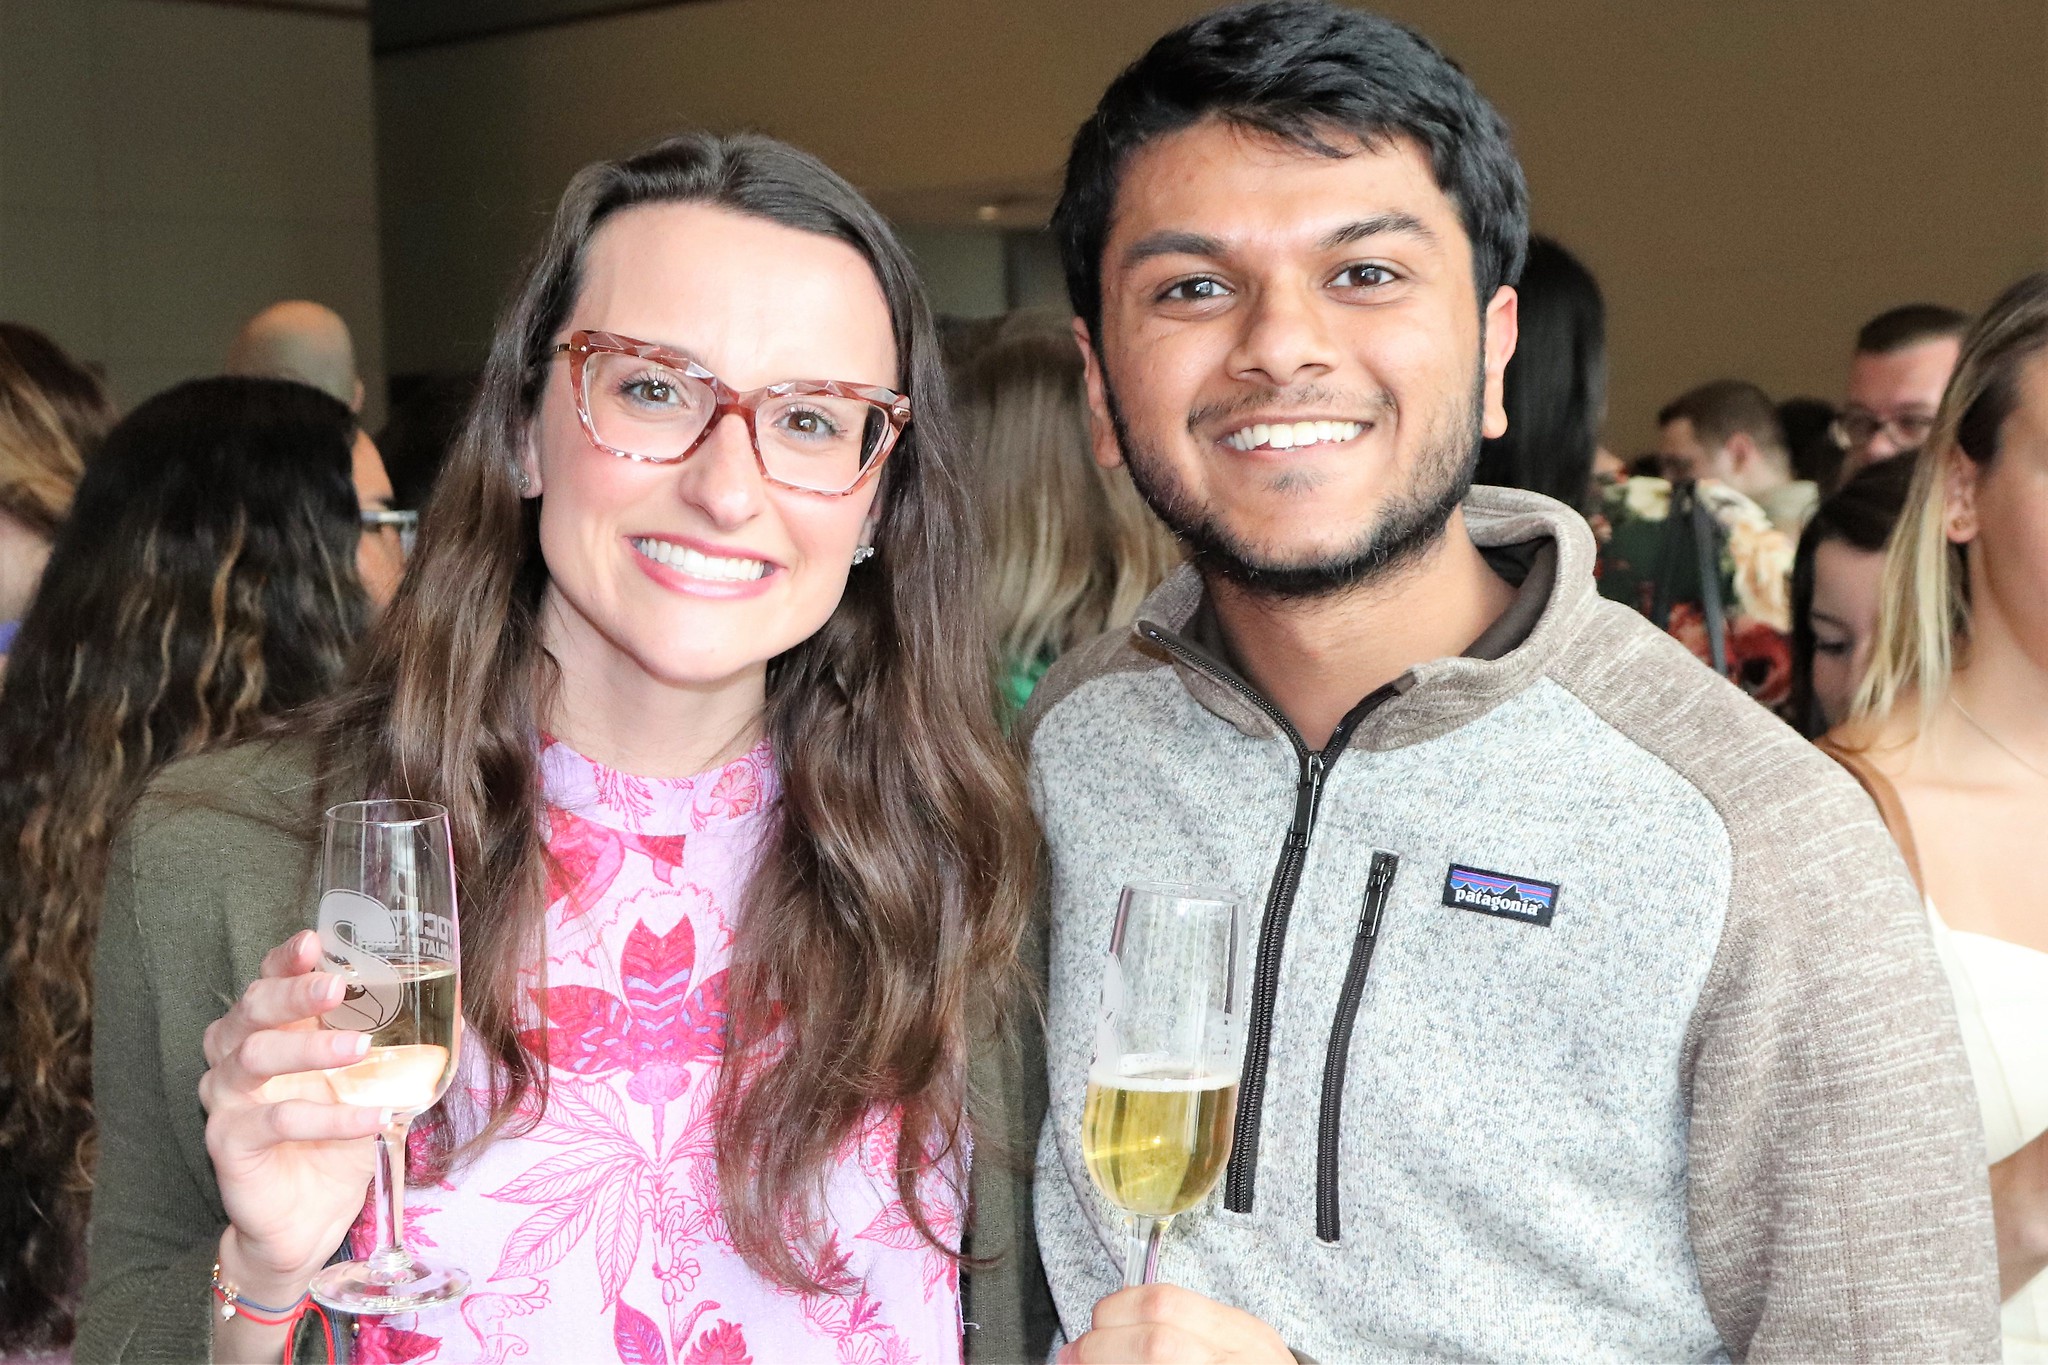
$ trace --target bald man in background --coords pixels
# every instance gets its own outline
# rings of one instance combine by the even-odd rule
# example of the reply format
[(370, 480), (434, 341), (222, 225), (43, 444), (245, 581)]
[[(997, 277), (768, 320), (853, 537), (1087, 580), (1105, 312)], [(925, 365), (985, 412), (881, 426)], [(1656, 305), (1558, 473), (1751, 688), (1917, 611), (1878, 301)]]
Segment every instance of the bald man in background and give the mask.
[[(338, 312), (312, 301), (292, 300), (269, 305), (244, 324), (229, 347), (226, 368), (228, 374), (293, 380), (323, 390), (360, 413), (365, 389), (357, 370), (352, 335)], [(359, 575), (374, 606), (383, 607), (394, 593), (403, 569), (403, 549), (396, 528), (364, 524), (358, 550)], [(379, 451), (359, 425), (354, 445), (352, 475), (362, 512), (391, 511), (393, 488)]]

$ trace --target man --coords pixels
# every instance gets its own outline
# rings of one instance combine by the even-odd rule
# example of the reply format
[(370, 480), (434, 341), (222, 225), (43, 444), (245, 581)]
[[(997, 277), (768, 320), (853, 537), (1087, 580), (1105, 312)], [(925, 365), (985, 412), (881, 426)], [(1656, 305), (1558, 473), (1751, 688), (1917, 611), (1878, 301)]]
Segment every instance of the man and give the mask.
[[(1215, 13), (1165, 37), (1112, 85), (1076, 138), (1056, 219), (1105, 464), (1122, 464), (1195, 558), (1148, 601), (1136, 628), (1070, 652), (1033, 696), (1027, 743), (1052, 865), (1047, 1051), (1051, 1101), (1039, 1154), (1036, 1229), (1072, 1361), (1335, 1361), (1377, 1357), (1997, 1359), (1996, 1278), (1980, 1125), (1949, 999), (1915, 893), (1866, 798), (1824, 759), (1634, 614), (1595, 597), (1586, 524), (1550, 499), (1467, 485), (1482, 435), (1502, 432), (1501, 375), (1516, 340), (1514, 279), (1527, 233), (1524, 182), (1498, 115), (1432, 46), (1389, 21), (1315, 0), (1285, 0)], [(1219, 1188), (1166, 1235), (1163, 1284), (1122, 1291), (1123, 1221), (1090, 1184), (1079, 1143), (1117, 889), (1147, 877), (1234, 886), (1251, 923), (1237, 1024), (1246, 1031), (1230, 1158)]]
[(1717, 479), (1757, 503), (1778, 529), (1796, 538), (1819, 500), (1818, 485), (1794, 477), (1790, 454), (1776, 408), (1761, 388), (1740, 380), (1723, 380), (1696, 387), (1664, 407), (1657, 415), (1660, 431), (1659, 452), (1667, 478), (1674, 480)]
[(1895, 308), (1873, 318), (1859, 331), (1850, 368), (1845, 401), (1831, 432), (1846, 454), (1838, 478), (1844, 484), (1867, 465), (1920, 448), (1930, 431), (1941, 396), (1958, 359), (1962, 337), (1969, 321), (1966, 315), (1938, 304), (1914, 304)]
[[(360, 413), (365, 391), (356, 367), (352, 337), (341, 315), (318, 303), (293, 299), (268, 306), (246, 322), (229, 347), (226, 368), (228, 374), (289, 379), (321, 389)], [(398, 520), (393, 514), (393, 489), (380, 454), (370, 436), (358, 427), (353, 452), (353, 471), (363, 523), (358, 550), (358, 570), (368, 597), (377, 608), (389, 603), (404, 570), (404, 549)]]

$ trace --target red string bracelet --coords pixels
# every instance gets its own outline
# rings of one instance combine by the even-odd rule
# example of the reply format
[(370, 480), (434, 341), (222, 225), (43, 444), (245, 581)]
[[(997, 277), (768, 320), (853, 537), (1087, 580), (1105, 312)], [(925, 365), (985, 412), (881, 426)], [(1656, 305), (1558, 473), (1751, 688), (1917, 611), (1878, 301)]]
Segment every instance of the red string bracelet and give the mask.
[(212, 1286), (212, 1294), (222, 1305), (222, 1319), (238, 1315), (260, 1325), (271, 1326), (295, 1324), (307, 1310), (308, 1300), (304, 1298), (290, 1310), (266, 1310), (282, 1314), (277, 1316), (267, 1316), (255, 1310), (259, 1307), (231, 1293), (217, 1283)]

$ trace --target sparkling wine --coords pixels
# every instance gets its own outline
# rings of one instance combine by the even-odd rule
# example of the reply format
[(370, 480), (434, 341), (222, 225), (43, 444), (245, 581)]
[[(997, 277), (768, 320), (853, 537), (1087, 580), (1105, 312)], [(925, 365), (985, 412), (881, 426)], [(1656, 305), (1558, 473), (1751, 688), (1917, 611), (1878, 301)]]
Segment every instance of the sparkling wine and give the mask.
[(1199, 1074), (1168, 1070), (1120, 1076), (1090, 1075), (1082, 1126), (1082, 1153), (1090, 1176), (1110, 1202), (1125, 1212), (1165, 1220), (1194, 1207), (1206, 1198), (1222, 1171), (1230, 1151), (1238, 1085), (1237, 1074)]
[(345, 1006), (380, 1023), (371, 1030), (372, 1048), (361, 1062), (326, 1072), (339, 1100), (346, 1103), (416, 1114), (437, 1102), (452, 1078), (459, 1041), (460, 1019), (459, 984), (455, 967), (448, 962), (425, 958), (401, 958), (381, 963), (373, 982), (352, 971), (343, 973), (351, 982)]

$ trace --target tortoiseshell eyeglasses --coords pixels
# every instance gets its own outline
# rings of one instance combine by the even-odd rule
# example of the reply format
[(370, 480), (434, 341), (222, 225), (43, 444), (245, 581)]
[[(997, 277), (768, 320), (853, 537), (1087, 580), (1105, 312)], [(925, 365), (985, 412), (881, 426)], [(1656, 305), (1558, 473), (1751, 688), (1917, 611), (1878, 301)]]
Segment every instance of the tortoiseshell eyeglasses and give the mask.
[(851, 494), (875, 475), (912, 418), (909, 398), (883, 387), (835, 381), (787, 380), (743, 393), (734, 390), (690, 357), (667, 347), (607, 332), (577, 331), (549, 353), (568, 355), (579, 420), (593, 443), (614, 456), (643, 462), (676, 463), (692, 454), (718, 419), (736, 412), (745, 421), (760, 470), (767, 481), (786, 488), (831, 496)]

